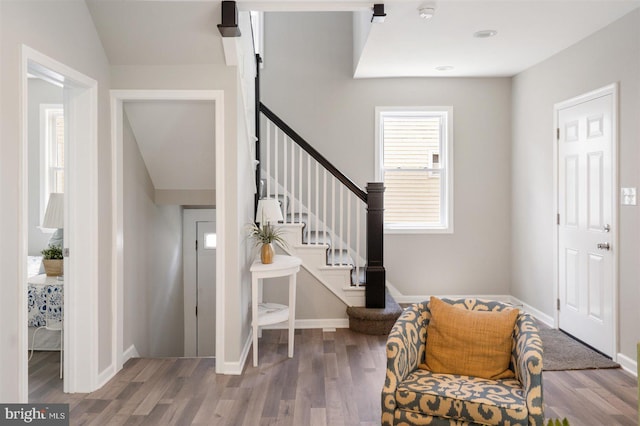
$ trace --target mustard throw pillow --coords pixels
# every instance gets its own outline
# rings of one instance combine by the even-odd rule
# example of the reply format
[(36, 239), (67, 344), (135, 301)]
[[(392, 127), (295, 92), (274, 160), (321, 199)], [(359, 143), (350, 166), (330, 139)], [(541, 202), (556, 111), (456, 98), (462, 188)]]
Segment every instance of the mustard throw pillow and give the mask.
[(425, 363), (418, 367), (437, 373), (455, 374), (473, 376), (490, 379), (500, 379), (514, 377), (514, 373), (509, 368), (512, 345), (512, 335), (517, 317), (520, 312), (516, 309), (508, 309), (498, 312), (472, 311), (462, 308), (453, 306), (435, 297), (431, 297), (430, 302), (431, 319), (427, 329), (427, 334)]

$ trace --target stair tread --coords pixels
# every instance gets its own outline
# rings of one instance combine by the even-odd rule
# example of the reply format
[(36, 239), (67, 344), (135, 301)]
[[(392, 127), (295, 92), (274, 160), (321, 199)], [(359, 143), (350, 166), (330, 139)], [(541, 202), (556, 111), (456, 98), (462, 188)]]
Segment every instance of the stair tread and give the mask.
[(317, 233), (311, 229), (309, 235), (305, 232), (303, 232), (302, 241), (303, 244), (312, 244), (310, 245), (319, 244), (323, 244), (331, 246), (331, 239), (330, 234), (321, 231)]

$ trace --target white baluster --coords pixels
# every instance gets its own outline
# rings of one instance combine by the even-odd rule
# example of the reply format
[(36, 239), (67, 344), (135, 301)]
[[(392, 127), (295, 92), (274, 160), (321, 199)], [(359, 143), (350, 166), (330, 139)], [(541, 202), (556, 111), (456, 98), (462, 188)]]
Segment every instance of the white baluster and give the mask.
[(295, 147), (296, 143), (292, 143), (291, 146), (291, 187), (290, 210), (290, 223), (294, 223), (295, 219)]
[(310, 230), (311, 226), (311, 161), (311, 156), (307, 154), (307, 216), (307, 240), (308, 244), (311, 244), (311, 234)]
[(356, 262), (356, 286), (360, 286), (359, 276), (360, 272), (359, 257), (360, 259), (360, 207), (361, 203), (356, 199)]
[(350, 235), (351, 229), (350, 225), (351, 221), (351, 194), (348, 190), (347, 193), (347, 209), (346, 222), (347, 226), (346, 235), (347, 236), (346, 245), (347, 253), (352, 256), (351, 243), (351, 233)]
[(274, 198), (278, 201), (278, 186), (279, 181), (278, 177), (279, 173), (278, 162), (279, 158), (278, 157), (278, 135), (282, 133), (278, 130), (280, 128), (275, 127), (274, 138), (274, 175), (273, 173), (274, 181)]
[(302, 173), (302, 152), (302, 148), (300, 148), (299, 151), (299, 165), (298, 163), (299, 169), (298, 182), (299, 194), (298, 198), (299, 208), (299, 223), (302, 223), (302, 189), (303, 185), (302, 178), (303, 174)]
[(267, 141), (266, 152), (266, 177), (265, 175), (266, 183), (266, 192), (265, 196), (268, 197), (270, 196), (270, 183), (271, 177), (270, 162), (271, 140), (271, 121), (267, 120), (267, 136), (266, 143)]
[(319, 218), (320, 214), (319, 203), (319, 164), (316, 160), (315, 165), (315, 222), (316, 244), (319, 244)]
[(287, 193), (288, 186), (287, 182), (288, 178), (288, 170), (287, 157), (288, 149), (287, 151), (288, 136), (284, 135), (283, 140), (283, 170), (284, 174), (283, 189), (283, 200), (282, 207), (283, 211), (284, 223), (286, 223), (287, 207), (286, 201), (288, 192)]
[(327, 235), (327, 171), (324, 167), (323, 170), (323, 230), (325, 243), (326, 245)]
[(336, 194), (335, 187), (335, 177), (332, 177), (332, 192), (331, 203), (333, 208), (331, 210), (332, 219), (332, 223), (331, 227), (333, 236), (332, 241), (333, 241), (331, 249), (332, 253), (332, 260), (331, 264), (335, 264), (335, 255), (336, 243), (335, 245), (336, 239), (336, 232), (335, 214), (336, 210), (335, 205)]
[(340, 215), (339, 220), (339, 229), (340, 249), (339, 251), (340, 255), (340, 265), (344, 264), (344, 258), (343, 249), (344, 251), (343, 243), (344, 239), (343, 228), (343, 197), (344, 185), (340, 184), (340, 192), (339, 196), (340, 198), (340, 206), (339, 211)]

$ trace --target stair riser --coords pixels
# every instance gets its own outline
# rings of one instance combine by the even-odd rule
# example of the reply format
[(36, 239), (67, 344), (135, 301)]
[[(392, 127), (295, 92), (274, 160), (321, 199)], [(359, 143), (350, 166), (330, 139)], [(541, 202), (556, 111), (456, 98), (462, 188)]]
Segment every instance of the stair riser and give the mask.
[(286, 252), (302, 259), (302, 266), (348, 306), (364, 306), (365, 302), (364, 288), (356, 288), (351, 285), (351, 268), (348, 266), (331, 266), (327, 265), (327, 245), (310, 245), (302, 244), (302, 234), (301, 232), (303, 228), (301, 224), (280, 224), (278, 226), (281, 231), (281, 235), (287, 243)]

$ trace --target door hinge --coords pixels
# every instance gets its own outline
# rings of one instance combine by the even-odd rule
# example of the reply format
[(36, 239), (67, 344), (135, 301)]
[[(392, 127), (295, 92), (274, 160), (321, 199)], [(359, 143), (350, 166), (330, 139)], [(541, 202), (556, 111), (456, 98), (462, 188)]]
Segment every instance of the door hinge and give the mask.
[(197, 252), (198, 248), (198, 240), (196, 240), (195, 243), (195, 249)]
[(560, 138), (560, 130), (558, 127), (557, 130), (556, 135), (558, 141)]
[(560, 311), (560, 305), (561, 307), (560, 303), (561, 303), (559, 298), (557, 298), (557, 310)]
[(69, 257), (69, 248), (64, 248), (63, 251), (63, 257)]
[(560, 225), (560, 215), (558, 212), (557, 217), (557, 225)]
[(197, 318), (198, 315), (198, 306), (196, 305), (195, 310), (195, 314)]

